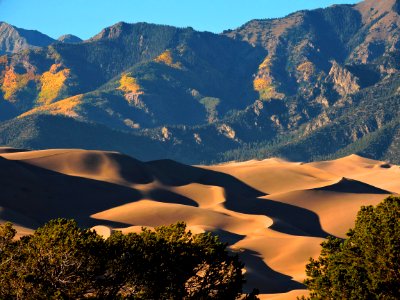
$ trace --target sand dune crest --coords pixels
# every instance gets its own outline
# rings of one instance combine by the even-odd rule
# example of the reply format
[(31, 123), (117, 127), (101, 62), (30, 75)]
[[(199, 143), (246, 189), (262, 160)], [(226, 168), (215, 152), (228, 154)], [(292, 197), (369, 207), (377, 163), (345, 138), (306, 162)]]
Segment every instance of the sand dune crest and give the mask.
[(292, 299), (305, 292), (301, 283), (305, 276), (304, 268), (309, 258), (319, 255), (320, 244), (328, 234), (344, 238), (348, 228), (353, 227), (356, 214), (362, 205), (375, 205), (392, 193), (400, 192), (400, 167), (354, 155), (332, 161), (309, 163), (294, 163), (278, 159), (256, 160), (238, 163), (233, 162), (212, 166), (188, 166), (169, 160), (145, 162), (114, 152), (63, 149), (31, 151), (2, 147), (0, 151), (0, 222), (11, 221), (15, 223), (20, 235), (27, 234), (51, 218), (61, 217), (74, 218), (83, 226), (91, 227), (106, 238), (114, 229), (125, 232), (139, 232), (142, 225), (152, 227), (184, 220), (194, 232), (214, 231), (230, 244), (233, 251), (238, 251), (246, 264), (248, 283), (245, 289), (260, 288), (263, 299)]

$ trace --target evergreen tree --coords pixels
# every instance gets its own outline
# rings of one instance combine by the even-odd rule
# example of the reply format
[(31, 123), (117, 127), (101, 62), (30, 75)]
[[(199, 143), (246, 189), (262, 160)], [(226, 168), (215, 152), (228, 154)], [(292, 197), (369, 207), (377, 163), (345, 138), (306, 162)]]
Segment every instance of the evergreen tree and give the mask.
[(318, 260), (311, 259), (306, 268), (308, 278), (304, 281), (311, 293), (310, 299), (400, 299), (400, 197), (391, 196), (375, 207), (371, 206), (363, 207), (358, 214), (355, 227), (347, 233), (348, 238), (344, 240), (330, 237), (326, 242), (322, 243), (322, 250)]
[[(237, 255), (231, 255), (227, 250), (227, 244), (220, 242), (218, 237), (209, 233), (193, 234), (187, 230), (184, 223), (158, 227), (153, 230), (143, 228), (142, 232), (125, 235), (118, 231), (113, 233), (108, 239), (104, 239), (92, 230), (79, 228), (75, 220), (57, 219), (36, 230), (32, 235), (26, 236), (18, 240), (14, 239), (16, 232), (10, 223), (0, 226), (0, 299), (174, 299), (234, 299), (242, 297), (242, 286), (244, 282), (243, 266)], [(256, 299), (257, 291), (253, 291), (246, 299)]]

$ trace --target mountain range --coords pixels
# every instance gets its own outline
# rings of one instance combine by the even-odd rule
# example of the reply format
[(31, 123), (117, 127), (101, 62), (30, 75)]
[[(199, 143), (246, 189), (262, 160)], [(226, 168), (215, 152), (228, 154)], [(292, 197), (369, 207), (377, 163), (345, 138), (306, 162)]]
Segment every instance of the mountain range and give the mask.
[(323, 9), (300, 11), (279, 19), (253, 20), (236, 29), (217, 34), (197, 31), (193, 29), (143, 23), (129, 24), (121, 22), (105, 29), (85, 42), (70, 34), (55, 40), (36, 31), (23, 30), (5, 23), (0, 23), (0, 78), (0, 144), (23, 148), (99, 148), (123, 152), (143, 160), (170, 158), (187, 163), (205, 163), (277, 156), (292, 160), (307, 161), (344, 156), (353, 153), (395, 163), (400, 163), (400, 0), (367, 0), (355, 5), (336, 5)]

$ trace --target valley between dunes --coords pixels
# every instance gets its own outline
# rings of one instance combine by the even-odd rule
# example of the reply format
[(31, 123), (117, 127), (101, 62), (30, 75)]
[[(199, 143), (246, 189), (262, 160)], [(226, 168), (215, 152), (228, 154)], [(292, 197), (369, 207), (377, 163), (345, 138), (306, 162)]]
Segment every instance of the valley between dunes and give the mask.
[(263, 299), (292, 299), (307, 293), (301, 283), (305, 277), (305, 266), (309, 258), (318, 256), (321, 242), (329, 235), (344, 237), (348, 229), (354, 225), (356, 214), (362, 205), (375, 205), (391, 194), (400, 193), (400, 167), (353, 155), (333, 161), (306, 163), (289, 162), (273, 158), (260, 161), (234, 162), (211, 166), (188, 166), (169, 160), (142, 162), (128, 156), (114, 152), (92, 151), (69, 149), (30, 151), (8, 148), (0, 148), (0, 222), (11, 221), (16, 225), (20, 236), (28, 233), (50, 219), (59, 217), (74, 218), (83, 226), (94, 227), (97, 232), (105, 236), (116, 229), (126, 232), (138, 231), (143, 226), (151, 227), (185, 221), (193, 232), (211, 231), (216, 233), (235, 250), (239, 252), (246, 265), (247, 282), (246, 289), (259, 288)]

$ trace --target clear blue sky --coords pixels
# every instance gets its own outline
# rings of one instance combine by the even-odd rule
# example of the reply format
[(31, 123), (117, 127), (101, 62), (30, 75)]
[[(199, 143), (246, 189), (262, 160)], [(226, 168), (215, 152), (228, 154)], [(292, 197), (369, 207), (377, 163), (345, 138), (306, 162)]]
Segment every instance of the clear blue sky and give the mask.
[(182, 27), (190, 26), (198, 30), (219, 33), (226, 29), (233, 29), (252, 19), (258, 19), (280, 17), (301, 9), (310, 9), (329, 6), (333, 4), (352, 3), (360, 2), (353, 0), (0, 0), (0, 20), (22, 28), (38, 30), (54, 38), (64, 34), (70, 33), (86, 39), (96, 34), (103, 28), (121, 21), (132, 23), (141, 21), (160, 24), (165, 24)]

